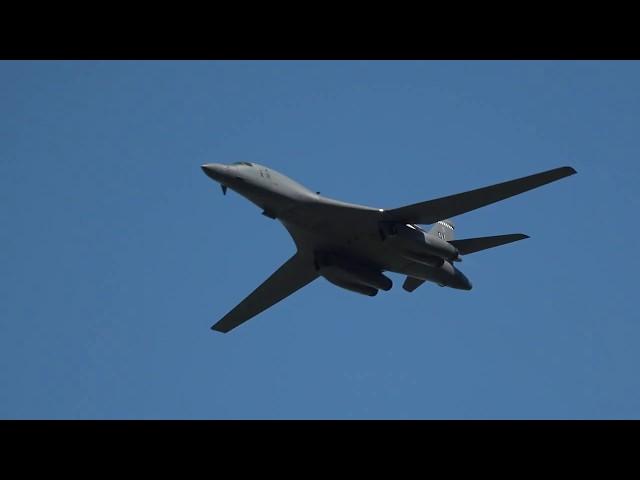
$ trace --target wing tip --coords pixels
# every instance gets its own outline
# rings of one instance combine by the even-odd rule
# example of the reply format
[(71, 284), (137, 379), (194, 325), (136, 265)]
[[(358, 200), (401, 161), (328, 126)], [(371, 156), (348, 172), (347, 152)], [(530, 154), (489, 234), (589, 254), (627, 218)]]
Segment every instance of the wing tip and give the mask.
[(566, 175), (566, 176), (573, 175), (579, 173), (573, 167), (569, 166), (566, 166), (562, 167), (558, 170), (562, 170)]
[(216, 331), (222, 333), (226, 333), (230, 330), (226, 328), (220, 326), (218, 321), (218, 323), (217, 323), (210, 327), (211, 330)]

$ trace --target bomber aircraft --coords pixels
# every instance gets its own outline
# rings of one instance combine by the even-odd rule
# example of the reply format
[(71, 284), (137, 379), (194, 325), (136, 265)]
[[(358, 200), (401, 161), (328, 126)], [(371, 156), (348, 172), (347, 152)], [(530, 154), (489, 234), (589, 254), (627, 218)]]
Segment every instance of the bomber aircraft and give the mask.
[[(393, 209), (375, 208), (353, 204), (321, 196), (273, 169), (252, 162), (236, 162), (228, 165), (211, 163), (200, 166), (205, 174), (220, 184), (224, 195), (229, 188), (261, 208), (263, 215), (281, 222), (291, 236), (297, 248), (297, 252), (248, 296), (210, 328), (226, 333), (292, 294), (320, 276), (339, 287), (368, 296), (375, 296), (379, 290), (389, 291), (393, 281), (382, 273), (388, 271), (407, 275), (402, 288), (411, 293), (426, 281), (454, 289), (471, 290), (471, 281), (453, 264), (461, 261), (461, 256), (528, 238), (521, 233), (454, 240), (454, 223), (450, 218), (511, 197), (577, 173), (572, 167), (566, 166), (486, 187)], [(427, 232), (418, 225), (433, 225)]]

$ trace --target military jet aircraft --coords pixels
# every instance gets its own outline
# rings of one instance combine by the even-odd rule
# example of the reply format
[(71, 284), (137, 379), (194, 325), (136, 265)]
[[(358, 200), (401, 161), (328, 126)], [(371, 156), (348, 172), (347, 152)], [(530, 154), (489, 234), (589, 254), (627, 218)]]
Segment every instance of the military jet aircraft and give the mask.
[[(453, 264), (461, 261), (461, 256), (528, 238), (522, 233), (455, 240), (453, 217), (505, 199), (577, 173), (572, 167), (562, 167), (483, 188), (393, 209), (373, 208), (326, 198), (268, 167), (248, 162), (238, 162), (228, 165), (210, 163), (200, 166), (206, 175), (220, 183), (224, 195), (229, 188), (261, 208), (264, 215), (281, 222), (295, 242), (298, 251), (264, 282), (211, 328), (217, 331), (226, 333), (300, 289), (320, 276), (339, 287), (368, 296), (375, 296), (379, 290), (389, 291), (393, 282), (382, 272), (389, 271), (407, 275), (403, 288), (410, 293), (427, 281), (456, 289), (471, 290), (471, 281)], [(433, 224), (428, 232), (418, 225)]]

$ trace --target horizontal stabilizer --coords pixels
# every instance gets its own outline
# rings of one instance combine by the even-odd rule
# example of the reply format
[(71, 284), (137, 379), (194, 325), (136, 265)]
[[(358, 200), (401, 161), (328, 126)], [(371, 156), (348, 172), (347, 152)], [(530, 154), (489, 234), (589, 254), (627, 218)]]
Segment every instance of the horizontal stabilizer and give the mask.
[(524, 239), (529, 238), (526, 234), (508, 234), (506, 235), (502, 235), (465, 239), (449, 241), (451, 242), (448, 242), (458, 249), (459, 253), (463, 255), (469, 254), (488, 249), (503, 245)]
[(525, 177), (470, 191), (385, 211), (385, 220), (404, 223), (427, 224), (433, 224), (440, 220), (456, 216), (488, 205), (545, 185), (576, 173), (572, 167), (561, 167)]

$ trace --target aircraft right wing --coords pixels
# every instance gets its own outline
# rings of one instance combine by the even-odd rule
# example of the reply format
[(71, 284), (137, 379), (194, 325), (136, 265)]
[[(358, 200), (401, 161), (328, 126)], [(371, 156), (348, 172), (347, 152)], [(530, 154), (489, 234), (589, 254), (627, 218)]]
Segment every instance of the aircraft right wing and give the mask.
[(384, 211), (384, 221), (421, 224), (432, 224), (438, 221), (468, 212), (528, 191), (577, 173), (572, 167), (561, 167), (525, 177), (470, 191), (394, 209)]
[(226, 333), (287, 297), (317, 278), (318, 274), (314, 267), (313, 262), (306, 256), (296, 253), (265, 281), (239, 304), (215, 324), (211, 328), (222, 333)]

